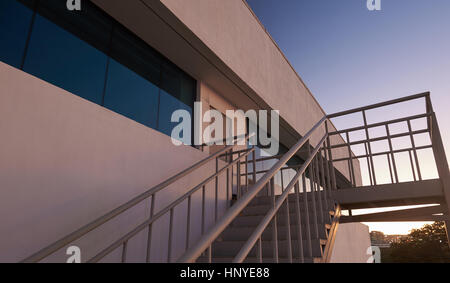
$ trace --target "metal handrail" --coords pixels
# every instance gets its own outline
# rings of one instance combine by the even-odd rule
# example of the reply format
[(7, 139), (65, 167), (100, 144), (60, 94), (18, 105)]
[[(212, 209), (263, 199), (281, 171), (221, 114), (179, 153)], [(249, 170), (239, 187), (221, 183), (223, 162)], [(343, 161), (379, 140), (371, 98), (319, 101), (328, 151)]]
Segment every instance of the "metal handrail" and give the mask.
[(294, 187), (295, 184), (299, 182), (300, 177), (304, 174), (306, 170), (311, 163), (319, 152), (327, 137), (327, 134), (325, 134), (314, 150), (310, 156), (307, 160), (297, 172), (295, 176), (284, 191), (278, 198), (274, 206), (268, 212), (244, 245), (241, 249), (236, 257), (234, 258), (233, 263), (242, 263), (245, 259), (249, 253), (268, 226), (274, 217), (278, 212), (282, 205), (284, 203)]
[(391, 105), (403, 102), (414, 100), (416, 99), (430, 97), (430, 92), (425, 92), (423, 93), (417, 94), (387, 101), (366, 106), (340, 112), (328, 115), (328, 119), (336, 118), (337, 117), (355, 113), (382, 107)]
[(223, 173), (228, 169), (239, 162), (240, 159), (244, 158), (254, 151), (254, 148), (250, 148), (245, 154), (238, 158), (237, 158), (217, 172), (206, 179), (173, 202), (168, 205), (156, 214), (149, 219), (143, 222), (130, 232), (103, 250), (98, 254), (87, 262), (92, 263), (97, 262), (113, 251), (117, 248), (124, 244), (134, 236), (143, 230), (169, 212), (173, 213), (173, 209), (178, 205), (184, 201), (189, 198), (196, 192), (202, 188), (207, 184)]
[[(169, 178), (129, 201), (114, 209), (86, 225), (80, 228), (66, 236), (39, 251), (23, 260), (22, 262), (27, 263), (38, 262), (78, 239), (112, 219), (138, 204), (144, 200), (152, 197), (152, 202), (153, 200), (155, 194), (172, 184), (218, 157), (224, 153), (233, 149), (234, 145), (230, 145), (212, 154), (200, 161)], [(255, 134), (247, 134), (244, 138), (246, 141)], [(233, 137), (234, 140), (242, 139), (242, 136)], [(152, 209), (154, 208), (154, 204), (152, 203)]]
[(335, 213), (331, 227), (328, 237), (328, 240), (324, 250), (324, 254), (321, 262), (324, 263), (330, 263), (333, 249), (339, 224), (340, 222), (341, 212), (341, 208), (339, 204), (336, 205)]
[[(363, 126), (356, 127), (330, 132), (329, 136), (336, 135), (345, 134), (347, 138), (346, 142), (329, 146), (328, 150), (347, 147), (349, 151), (348, 157), (332, 159), (332, 161), (337, 162), (348, 161), (348, 168), (351, 175), (352, 186), (356, 187), (355, 175), (353, 161), (364, 157), (367, 161), (367, 167), (370, 183), (370, 185), (377, 185), (377, 176), (375, 172), (375, 168), (374, 157), (386, 155), (392, 183), (399, 183), (395, 154), (403, 152), (409, 152), (413, 177), (416, 181), (416, 170), (418, 179), (422, 181), (422, 178), (417, 151), (431, 147), (434, 148), (433, 144), (428, 146), (415, 146), (414, 136), (420, 134), (429, 133), (432, 141), (432, 135), (431, 128), (434, 115), (429, 92), (425, 92), (384, 102), (340, 112), (326, 116), (330, 119), (356, 113), (361, 113), (364, 121)], [(370, 124), (367, 121), (366, 111), (387, 106), (425, 98), (426, 106), (426, 113)], [(412, 147), (398, 150), (394, 150), (392, 140), (400, 137), (410, 137)], [(389, 145), (389, 151), (373, 153), (371, 144), (380, 141), (387, 141)], [(408, 127), (408, 131), (396, 134), (391, 134), (389, 128), (390, 125), (399, 123), (406, 122)], [(412, 130), (411, 121), (420, 119), (427, 119), (428, 125), (427, 129), (416, 130)], [(371, 138), (369, 134), (369, 129), (378, 127), (386, 127), (386, 135)], [(349, 133), (362, 130), (365, 130), (365, 139), (360, 139), (356, 141), (350, 141)], [(365, 150), (365, 154), (355, 156), (351, 154), (351, 146), (363, 145)]]
[(200, 240), (186, 252), (183, 256), (178, 259), (178, 262), (182, 262), (193, 263), (205, 250), (211, 250), (211, 245), (217, 238), (231, 223), (242, 211), (265, 187), (285, 164), (309, 141), (313, 133), (328, 120), (325, 115), (320, 121), (283, 156), (270, 170), (253, 185), (251, 187), (246, 194), (235, 203), (221, 218), (212, 229), (209, 230), (206, 234), (202, 236)]

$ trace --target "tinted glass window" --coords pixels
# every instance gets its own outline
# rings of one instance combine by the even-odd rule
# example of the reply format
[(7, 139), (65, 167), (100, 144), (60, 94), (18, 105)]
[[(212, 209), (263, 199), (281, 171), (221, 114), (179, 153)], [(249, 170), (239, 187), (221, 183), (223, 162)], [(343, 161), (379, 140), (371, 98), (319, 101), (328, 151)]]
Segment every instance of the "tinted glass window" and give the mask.
[(158, 130), (168, 135), (171, 135), (173, 128), (178, 124), (171, 122), (172, 113), (177, 110), (186, 110), (190, 113), (192, 118), (192, 108), (189, 106), (183, 103), (179, 100), (173, 97), (173, 96), (162, 90), (161, 89), (160, 96), (160, 107), (158, 119)]
[(152, 83), (159, 86), (161, 79), (161, 64), (164, 59), (141, 40), (121, 27), (115, 27), (113, 33), (111, 44), (110, 56), (120, 63), (124, 65)]
[(15, 0), (0, 0), (0, 7), (0, 60), (17, 68), (21, 67), (23, 57), (33, 15), (33, 11), (21, 3)]
[(66, 1), (56, 0), (35, 1), (31, 0), (0, 0), (0, 60), (75, 94), (130, 118), (136, 121), (170, 135), (175, 124), (170, 122), (173, 111), (181, 109), (188, 110), (191, 114), (196, 93), (196, 81), (152, 48), (148, 44), (121, 25), (89, 1), (83, 0), (82, 11), (67, 11)]
[(35, 21), (31, 37), (24, 67), (25, 71), (93, 102), (101, 104), (102, 100), (106, 71), (107, 56), (97, 49), (60, 27), (41, 16), (37, 15)]
[(143, 124), (156, 129), (157, 125), (159, 88), (150, 82), (116, 61), (111, 59), (109, 67), (106, 92), (105, 97), (104, 106), (114, 111)]

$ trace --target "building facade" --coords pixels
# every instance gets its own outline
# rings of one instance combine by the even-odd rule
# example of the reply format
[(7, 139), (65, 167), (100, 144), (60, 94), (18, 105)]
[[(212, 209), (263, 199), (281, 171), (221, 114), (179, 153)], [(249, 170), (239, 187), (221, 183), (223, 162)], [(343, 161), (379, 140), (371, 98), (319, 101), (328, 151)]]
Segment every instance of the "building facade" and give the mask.
[[(67, 9), (66, 0), (3, 0), (0, 4), (0, 130), (2, 134), (0, 145), (0, 220), (2, 227), (0, 246), (0, 262), (15, 262), (21, 260), (186, 168), (218, 149), (212, 147), (174, 146), (170, 136), (176, 123), (171, 122), (171, 114), (179, 108), (194, 113), (194, 102), (202, 102), (202, 115), (213, 108), (225, 114), (227, 110), (280, 110), (280, 153), (286, 152), (326, 114), (275, 43), (243, 0), (142, 0), (81, 0), (81, 11)], [(150, 215), (150, 202), (142, 202), (119, 218), (74, 243), (82, 248), (82, 257), (87, 259)], [(363, 261), (370, 243), (366, 226), (340, 225), (334, 255), (335, 261)], [(173, 201), (215, 171), (215, 164), (211, 163), (205, 169), (179, 181), (163, 191), (155, 200), (155, 211)], [(153, 226), (151, 262), (166, 262), (168, 217), (164, 217)], [(175, 223), (174, 246), (169, 256), (174, 260), (182, 254), (185, 236), (181, 232), (186, 226), (184, 213), (175, 211), (173, 219)], [(128, 262), (145, 262), (145, 231), (130, 242), (128, 248)], [(208, 210), (204, 230), (214, 224), (214, 196), (206, 195), (206, 206)], [(346, 165), (336, 164), (338, 184), (347, 185), (351, 173)], [(228, 208), (228, 196), (220, 189), (218, 215), (222, 215)], [(189, 241), (193, 243), (200, 238), (199, 222), (193, 224)], [(61, 249), (46, 261), (63, 261), (68, 256)], [(362, 184), (358, 161), (354, 160), (356, 184)], [(347, 156), (346, 148), (333, 150), (334, 157)], [(104, 261), (118, 262), (119, 253), (111, 253)], [(341, 248), (353, 241), (359, 242), (355, 249)], [(193, 199), (193, 207), (198, 207), (201, 200), (200, 196)], [(320, 136), (318, 132), (312, 139), (312, 144), (319, 142)], [(333, 137), (335, 143), (344, 142), (339, 135)], [(258, 150), (258, 156), (264, 156), (264, 150)], [(202, 213), (194, 209), (193, 217)]]

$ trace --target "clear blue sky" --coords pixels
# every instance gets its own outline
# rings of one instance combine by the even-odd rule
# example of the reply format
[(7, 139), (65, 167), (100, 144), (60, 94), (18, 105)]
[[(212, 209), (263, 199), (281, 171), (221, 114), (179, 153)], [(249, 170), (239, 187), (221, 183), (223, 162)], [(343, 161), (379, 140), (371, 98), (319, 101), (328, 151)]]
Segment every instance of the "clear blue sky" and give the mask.
[(251, 7), (327, 113), (330, 113), (431, 90), (433, 103), (440, 124), (448, 159), (450, 155), (450, 0), (382, 0), (382, 11), (369, 11), (364, 0), (247, 0)]

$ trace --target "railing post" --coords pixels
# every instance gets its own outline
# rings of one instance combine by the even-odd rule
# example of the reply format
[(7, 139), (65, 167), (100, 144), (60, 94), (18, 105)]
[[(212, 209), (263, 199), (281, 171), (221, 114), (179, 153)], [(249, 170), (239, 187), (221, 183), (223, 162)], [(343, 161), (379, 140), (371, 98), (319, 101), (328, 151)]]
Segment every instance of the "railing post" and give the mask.
[(370, 160), (370, 164), (372, 168), (373, 184), (376, 185), (377, 185), (376, 178), (376, 174), (374, 169), (374, 165), (371, 147), (370, 142), (370, 138), (369, 131), (367, 126), (368, 126), (366, 114), (366, 111), (364, 110), (362, 111), (363, 117), (365, 130), (367, 142), (369, 158)]
[(317, 196), (319, 204), (320, 216), (321, 222), (323, 225), (324, 221), (324, 212), (322, 200), (322, 194), (320, 182), (320, 174), (318, 160), (318, 156), (316, 155), (313, 160), (314, 165), (315, 179), (315, 186), (317, 189), (318, 196), (317, 194)]
[[(214, 214), (215, 218), (214, 218), (216, 223), (217, 222), (218, 214), (218, 201), (219, 181), (219, 177), (220, 176), (216, 175), (215, 180), (215, 209)], [(215, 172), (217, 174), (219, 170), (219, 157), (216, 157)]]
[[(230, 192), (232, 195), (232, 190), (230, 190), (230, 170), (231, 169), (227, 168), (226, 173), (226, 195), (227, 205), (230, 206), (231, 206), (230, 199)], [(228, 163), (232, 162), (228, 160), (228, 151), (226, 154), (226, 159)]]
[[(147, 243), (146, 262), (149, 263), (150, 263), (151, 250), (152, 234), (152, 225), (151, 223), (148, 227), (148, 236)], [(150, 197), (152, 198), (151, 202), (150, 215), (149, 219), (153, 218), (154, 214), (155, 200), (155, 194), (154, 194)]]
[(372, 170), (371, 170), (370, 157), (367, 145), (367, 142), (364, 142), (364, 146), (366, 154), (366, 158), (368, 170), (369, 178), (371, 187), (373, 185)]
[[(277, 215), (275, 215), (272, 221), (273, 228), (272, 232), (272, 236), (273, 254), (274, 262), (277, 263), (279, 262), (278, 245), (278, 239), (277, 220)], [(272, 196), (272, 206), (275, 207), (276, 201), (275, 190), (275, 186), (274, 177), (272, 177), (270, 181), (270, 184)]]
[(353, 159), (350, 143), (350, 140), (349, 133), (347, 130), (346, 135), (348, 147), (349, 161), (349, 171), (351, 180), (350, 180), (352, 183), (352, 187), (354, 187), (356, 186), (356, 182), (354, 170)]
[(191, 214), (191, 210), (192, 196), (189, 196), (188, 199), (188, 203), (187, 220), (187, 225), (186, 238), (185, 249), (187, 250), (189, 248), (190, 240), (190, 230)]
[[(321, 196), (322, 194), (323, 198), (327, 212), (329, 209), (327, 195), (326, 183), (325, 178), (324, 166), (323, 165), (324, 159), (322, 155), (322, 151), (320, 150), (318, 154), (319, 154), (318, 160), (319, 158), (319, 162), (320, 168), (319, 166), (320, 172), (322, 187)], [(323, 143), (322, 147), (324, 145)]]
[(311, 232), (310, 221), (309, 206), (307, 198), (307, 192), (306, 177), (304, 172), (302, 176), (303, 194), (303, 204), (305, 208), (305, 214), (306, 232), (307, 239), (308, 245), (308, 254), (311, 259), (312, 257), (312, 241)]
[(386, 127), (386, 131), (389, 147), (391, 155), (393, 169), (395, 178), (395, 182), (398, 183), (399, 181), (396, 164), (395, 160), (395, 156), (393, 152), (393, 148), (392, 141), (390, 133), (389, 125), (387, 124), (384, 126)]
[(332, 151), (331, 146), (331, 140), (329, 134), (328, 119), (326, 122), (325, 120), (325, 125), (327, 137), (327, 145), (330, 163), (331, 177), (331, 187), (333, 190), (337, 190), (337, 186), (335, 172), (334, 168)]
[(411, 150), (408, 150), (408, 152), (410, 160), (411, 167), (414, 181), (417, 181), (415, 170), (414, 166), (413, 161)]
[(240, 157), (241, 159), (241, 155), (239, 152), (238, 155), (239, 160), (237, 164), (237, 194), (238, 198), (241, 198), (242, 194), (241, 187), (241, 162)]
[(414, 137), (412, 133), (413, 132), (412, 129), (411, 122), (409, 119), (407, 122), (410, 135), (411, 143), (413, 149), (414, 157), (415, 159), (417, 172), (419, 180), (422, 181), (422, 177), (419, 163), (418, 158), (415, 142)]
[[(291, 235), (290, 218), (289, 199), (289, 195), (286, 200), (286, 217), (287, 225), (286, 223), (287, 242), (287, 250), (289, 262), (291, 263), (293, 262), (292, 255), (292, 242)], [(281, 186), (283, 192), (284, 190), (284, 180), (283, 171), (281, 168), (280, 172), (281, 178)]]
[[(308, 170), (309, 174), (310, 185), (312, 202), (314, 217), (314, 225), (315, 239), (319, 239), (318, 220), (315, 192), (314, 177), (314, 159), (313, 159), (309, 166)], [(307, 145), (308, 149), (308, 155), (310, 158), (311, 154), (310, 143), (308, 141)]]
[[(449, 168), (444, 147), (438, 124), (436, 118), (436, 113), (432, 112), (431, 130), (431, 134), (432, 146), (435, 159), (439, 176), (442, 183), (443, 190), (447, 207), (447, 211), (450, 211), (450, 177)], [(450, 247), (450, 220), (445, 221), (446, 226), (447, 238)], [(431, 102), (429, 102), (431, 109), (432, 110)], [(429, 99), (429, 97), (426, 98)]]
[(253, 169), (253, 184), (256, 184), (256, 171), (257, 173), (256, 164), (256, 148), (257, 147), (253, 146), (253, 158), (252, 162), (253, 166), (252, 165)]
[(202, 188), (202, 212), (201, 229), (201, 234), (203, 235), (205, 232), (205, 210), (206, 192), (206, 188), (204, 185)]
[(298, 236), (297, 239), (299, 243), (299, 258), (301, 263), (304, 263), (304, 249), (303, 244), (302, 225), (300, 208), (299, 195), (299, 181), (298, 181), (295, 186), (296, 206), (297, 227), (297, 232)]

